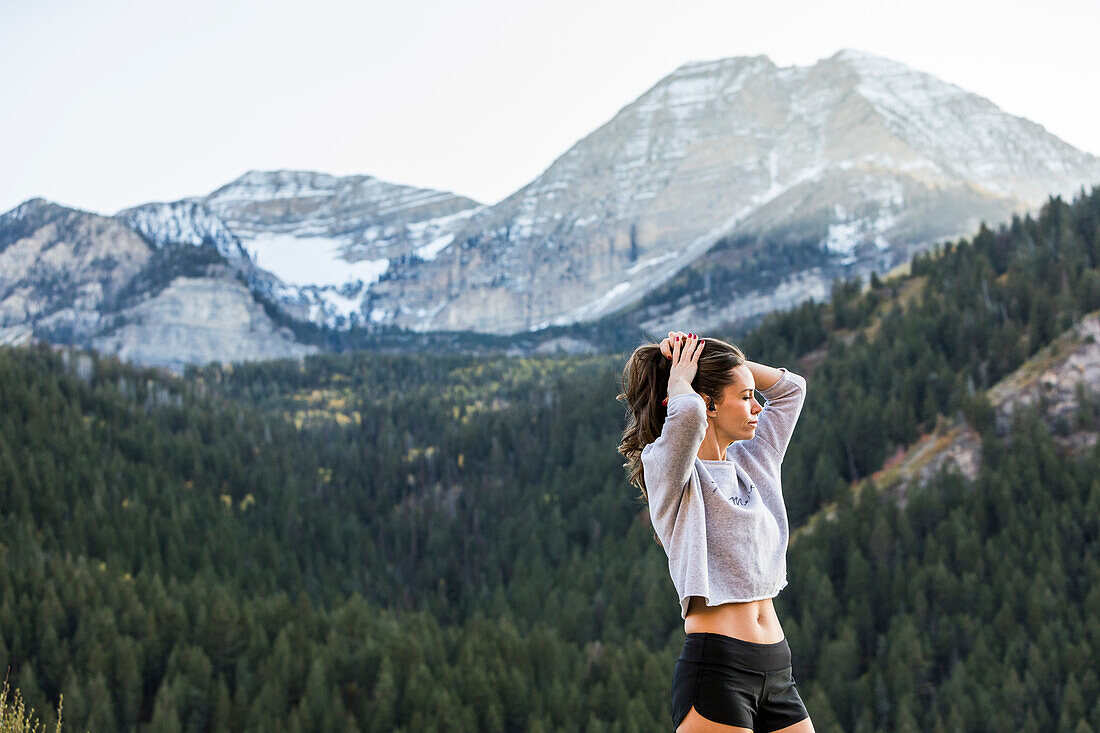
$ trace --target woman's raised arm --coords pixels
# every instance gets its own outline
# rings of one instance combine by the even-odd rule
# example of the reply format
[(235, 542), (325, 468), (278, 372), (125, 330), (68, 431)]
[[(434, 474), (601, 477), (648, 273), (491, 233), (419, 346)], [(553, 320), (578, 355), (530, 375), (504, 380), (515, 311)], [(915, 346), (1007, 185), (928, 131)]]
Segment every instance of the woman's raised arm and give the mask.
[(743, 443), (743, 447), (750, 452), (763, 444), (774, 452), (779, 461), (783, 459), (804, 402), (806, 390), (806, 381), (803, 377), (784, 368), (775, 368), (749, 362), (745, 362), (753, 373), (757, 388), (767, 401), (759, 416), (757, 428), (753, 438)]

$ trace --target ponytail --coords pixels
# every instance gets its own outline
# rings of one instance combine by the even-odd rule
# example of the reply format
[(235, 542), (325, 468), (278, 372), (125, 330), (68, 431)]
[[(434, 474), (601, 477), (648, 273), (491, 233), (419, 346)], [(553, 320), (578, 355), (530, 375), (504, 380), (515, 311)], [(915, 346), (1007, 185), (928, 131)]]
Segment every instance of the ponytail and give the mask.
[[(620, 392), (615, 399), (626, 402), (627, 413), (626, 418), (627, 424), (617, 451), (628, 460), (622, 465), (627, 471), (629, 483), (640, 491), (640, 499), (648, 505), (648, 496), (641, 459), (641, 450), (659, 437), (668, 410), (662, 401), (666, 399), (671, 363), (661, 352), (658, 344), (648, 343), (636, 348), (624, 367)], [(654, 532), (654, 538), (660, 546), (660, 540)]]
[[(659, 344), (650, 342), (636, 348), (625, 365), (620, 386), (621, 390), (616, 399), (626, 403), (626, 425), (617, 451), (627, 460), (623, 465), (627, 472), (629, 483), (640, 491), (639, 498), (648, 505), (648, 495), (641, 458), (642, 449), (660, 436), (667, 414), (666, 399), (672, 362), (661, 352)], [(708, 337), (699, 358), (697, 374), (691, 383), (694, 390), (709, 397), (712, 402), (719, 402), (725, 387), (733, 381), (732, 370), (745, 362), (745, 356), (738, 347), (718, 339)], [(663, 546), (655, 531), (654, 540)]]

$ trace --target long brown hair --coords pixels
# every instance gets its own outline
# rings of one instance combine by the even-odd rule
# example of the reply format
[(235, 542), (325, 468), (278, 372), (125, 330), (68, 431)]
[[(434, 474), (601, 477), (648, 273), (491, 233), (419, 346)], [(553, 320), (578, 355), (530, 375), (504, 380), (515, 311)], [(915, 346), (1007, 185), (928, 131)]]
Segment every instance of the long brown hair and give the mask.
[[(617, 451), (628, 460), (623, 465), (627, 471), (629, 482), (640, 490), (640, 499), (648, 505), (648, 497), (641, 458), (642, 449), (659, 438), (667, 413), (667, 407), (661, 403), (667, 396), (671, 361), (662, 354), (659, 343), (650, 342), (636, 348), (625, 365), (617, 399), (626, 403), (626, 427)], [(738, 347), (719, 339), (707, 337), (699, 355), (697, 372), (691, 383), (692, 388), (715, 404), (719, 403), (726, 387), (734, 382), (733, 369), (745, 363), (745, 355)], [(655, 532), (654, 537), (658, 544), (662, 544)]]

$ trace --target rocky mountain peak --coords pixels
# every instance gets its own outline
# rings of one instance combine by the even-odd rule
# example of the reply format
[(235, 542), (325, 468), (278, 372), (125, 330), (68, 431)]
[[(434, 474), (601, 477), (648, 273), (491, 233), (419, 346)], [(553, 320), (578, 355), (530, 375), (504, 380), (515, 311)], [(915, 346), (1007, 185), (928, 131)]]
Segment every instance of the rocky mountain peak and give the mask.
[(21, 219), (28, 215), (41, 210), (47, 207), (57, 205), (44, 198), (38, 197), (34, 197), (23, 202), (7, 212), (0, 214), (0, 219), (7, 221), (12, 221)]
[[(644, 328), (661, 331), (670, 315), (708, 327), (826, 296), (832, 277), (884, 271), (940, 240), (970, 233), (983, 221), (1001, 220), (1042, 203), (1050, 195), (1075, 193), (1082, 184), (1100, 181), (1100, 160), (1064, 143), (1035, 124), (1006, 114), (987, 100), (933, 76), (871, 54), (845, 49), (810, 66), (777, 67), (766, 55), (684, 63), (559, 157), (537, 178), (499, 204), (476, 211), (453, 234), (458, 244), (429, 262), (397, 262), (367, 296), (384, 321), (420, 330), (469, 329), (505, 333), (594, 319), (642, 300), (721, 241), (760, 241), (821, 251), (827, 258), (812, 272), (790, 272), (760, 291), (730, 294), (731, 302), (682, 303), (645, 321)], [(732, 267), (753, 253), (736, 248), (726, 255)]]
[[(37, 223), (78, 211), (41, 197), (36, 197), (27, 200), (6, 212), (0, 213), (0, 227), (10, 227), (19, 222)], [(0, 237), (12, 238), (12, 231), (7, 229), (0, 229)]]
[(314, 171), (296, 170), (276, 170), (270, 171), (251, 170), (203, 198), (209, 204), (249, 201), (264, 201), (276, 199), (322, 197), (329, 198), (341, 192), (377, 180), (369, 176), (362, 175), (339, 177)]

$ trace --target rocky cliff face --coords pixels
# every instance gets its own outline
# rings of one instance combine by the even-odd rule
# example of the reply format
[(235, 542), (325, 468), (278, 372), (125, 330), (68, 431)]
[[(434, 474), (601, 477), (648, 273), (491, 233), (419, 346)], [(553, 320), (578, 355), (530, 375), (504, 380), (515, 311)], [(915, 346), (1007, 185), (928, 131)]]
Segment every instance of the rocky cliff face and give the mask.
[(227, 270), (221, 273), (210, 273), (203, 277), (176, 277), (160, 292), (129, 307), (114, 317), (115, 327), (92, 339), (91, 346), (104, 353), (114, 353), (127, 360), (148, 365), (164, 366), (179, 373), (188, 364), (201, 364), (214, 360), (226, 362), (282, 358), (297, 358), (317, 351), (316, 347), (296, 343), (289, 333), (275, 325), (245, 286)]
[(0, 335), (6, 341), (20, 340), (33, 333), (50, 340), (63, 341), (78, 340), (99, 329), (101, 310), (113, 308), (125, 288), (151, 260), (154, 251), (145, 240), (122, 223), (111, 218), (68, 209), (40, 199), (31, 199), (0, 217)]

